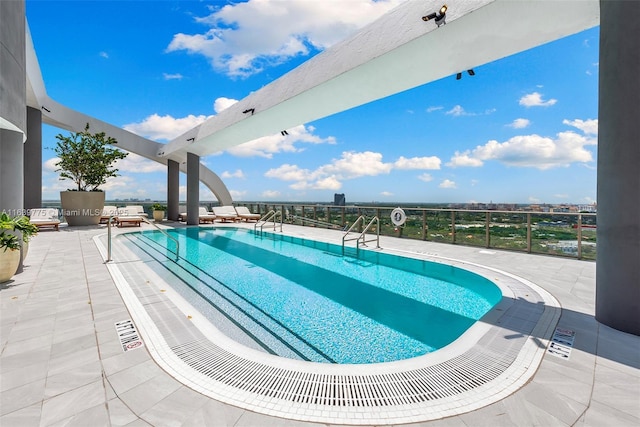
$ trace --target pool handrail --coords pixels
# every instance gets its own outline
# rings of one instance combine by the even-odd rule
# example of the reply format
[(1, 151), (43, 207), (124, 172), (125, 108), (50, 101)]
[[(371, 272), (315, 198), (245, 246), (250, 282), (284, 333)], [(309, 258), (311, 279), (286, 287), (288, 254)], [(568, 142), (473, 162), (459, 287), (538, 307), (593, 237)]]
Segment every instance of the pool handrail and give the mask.
[[(175, 261), (179, 261), (179, 241), (175, 238), (170, 235), (164, 230), (160, 228), (157, 224), (151, 222), (146, 218), (142, 217), (143, 221), (144, 222), (153, 226), (168, 238), (173, 241), (175, 242), (176, 246), (175, 257), (176, 255)], [(171, 250), (167, 244), (167, 250), (171, 251)]]
[[(343, 235), (342, 240), (342, 252), (344, 256), (345, 250), (345, 242), (353, 240), (356, 240), (356, 250), (359, 251), (360, 244), (366, 247), (366, 243), (369, 242), (376, 241), (376, 248), (380, 248), (379, 243), (380, 228), (379, 223), (379, 218), (375, 215), (364, 229), (357, 237), (347, 238), (347, 236), (351, 233), (353, 229), (361, 223), (364, 224), (366, 218), (362, 215), (360, 215)], [(376, 239), (366, 240), (366, 234), (375, 222), (376, 226)]]
[(280, 219), (280, 230), (282, 233), (282, 227), (283, 219), (281, 211), (271, 210), (265, 214), (261, 219), (254, 224), (254, 231), (257, 235), (257, 229), (260, 225), (260, 233), (262, 233), (264, 227), (269, 221), (273, 221), (273, 229), (275, 232), (277, 223), (276, 224), (276, 219), (279, 215)]

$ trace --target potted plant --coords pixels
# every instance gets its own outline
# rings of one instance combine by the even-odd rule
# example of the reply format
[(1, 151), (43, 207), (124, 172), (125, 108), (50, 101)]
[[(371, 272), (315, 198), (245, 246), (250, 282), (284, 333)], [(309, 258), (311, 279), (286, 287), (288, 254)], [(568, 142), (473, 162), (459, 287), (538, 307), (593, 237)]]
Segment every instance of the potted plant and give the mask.
[(153, 217), (155, 222), (161, 222), (164, 218), (165, 212), (167, 208), (166, 207), (166, 206), (159, 203), (154, 203), (151, 207), (151, 208), (153, 212)]
[(68, 179), (76, 183), (76, 189), (60, 192), (63, 213), (69, 226), (82, 225), (98, 225), (104, 204), (105, 194), (99, 188), (108, 178), (117, 176), (118, 169), (112, 166), (116, 161), (124, 158), (129, 154), (108, 146), (118, 144), (114, 138), (106, 136), (105, 132), (90, 133), (88, 122), (84, 130), (76, 133), (72, 132), (68, 137), (61, 134), (56, 135), (57, 144), (54, 150), (59, 159), (56, 165), (60, 174), (60, 179)]
[(22, 236), (22, 260), (24, 261), (28, 251), (29, 243), (30, 239), (38, 233), (38, 227), (31, 223), (27, 216), (23, 216), (14, 218), (14, 229), (20, 231)]
[(20, 240), (15, 233), (15, 221), (5, 213), (1, 213), (0, 216), (0, 283), (10, 280), (17, 271), (20, 261)]

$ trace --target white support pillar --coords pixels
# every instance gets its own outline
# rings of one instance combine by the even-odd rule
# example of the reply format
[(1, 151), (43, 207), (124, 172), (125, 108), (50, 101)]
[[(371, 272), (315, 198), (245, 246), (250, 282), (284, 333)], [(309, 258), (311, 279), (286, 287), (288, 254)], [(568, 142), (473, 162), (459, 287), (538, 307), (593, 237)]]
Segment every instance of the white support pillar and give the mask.
[(199, 171), (200, 167), (199, 156), (190, 152), (187, 155), (187, 225), (199, 225), (199, 217), (198, 213), (199, 207)]
[(167, 218), (174, 221), (178, 221), (179, 211), (179, 163), (172, 160), (168, 160), (167, 165)]

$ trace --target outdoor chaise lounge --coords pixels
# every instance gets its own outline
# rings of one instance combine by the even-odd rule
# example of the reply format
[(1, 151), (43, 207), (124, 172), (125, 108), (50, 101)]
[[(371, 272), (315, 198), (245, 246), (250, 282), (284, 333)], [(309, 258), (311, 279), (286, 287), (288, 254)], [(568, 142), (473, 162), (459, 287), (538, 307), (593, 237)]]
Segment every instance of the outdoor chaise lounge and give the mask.
[(240, 219), (234, 207), (232, 206), (219, 206), (217, 207), (213, 207), (213, 212), (216, 216), (221, 222), (228, 222), (226, 221), (234, 222)]
[(60, 223), (58, 209), (52, 208), (42, 208), (38, 209), (31, 209), (30, 214), (30, 222), (35, 225), (38, 229), (46, 227), (53, 227), (57, 231), (59, 231), (59, 225)]
[(128, 225), (137, 226), (141, 226), (141, 222), (143, 221), (143, 217), (137, 213), (137, 209), (129, 207), (118, 208), (118, 214), (117, 218), (118, 226), (121, 227)]
[(180, 205), (179, 208), (178, 221), (186, 221), (187, 219), (186, 206), (182, 205)]
[(216, 218), (216, 215), (208, 211), (207, 208), (203, 207), (199, 207), (199, 222), (202, 223), (213, 223)]
[[(199, 219), (199, 223), (212, 223), (216, 220), (216, 216), (213, 212), (208, 211), (206, 207), (199, 207), (198, 214)], [(187, 221), (187, 214), (185, 206), (180, 206), (179, 209), (180, 212), (178, 216), (178, 220), (185, 222)]]
[(112, 217), (116, 218), (118, 213), (118, 208), (115, 206), (104, 206), (103, 210), (102, 211), (99, 223), (105, 223), (110, 219), (108, 218)]
[(145, 211), (142, 205), (130, 205), (126, 207), (129, 208), (130, 213), (132, 211), (136, 213), (138, 215), (146, 218), (148, 215)]
[(261, 218), (260, 214), (251, 213), (249, 209), (247, 207), (243, 206), (236, 206), (235, 209), (239, 218), (245, 221), (246, 222), (253, 221), (257, 221)]

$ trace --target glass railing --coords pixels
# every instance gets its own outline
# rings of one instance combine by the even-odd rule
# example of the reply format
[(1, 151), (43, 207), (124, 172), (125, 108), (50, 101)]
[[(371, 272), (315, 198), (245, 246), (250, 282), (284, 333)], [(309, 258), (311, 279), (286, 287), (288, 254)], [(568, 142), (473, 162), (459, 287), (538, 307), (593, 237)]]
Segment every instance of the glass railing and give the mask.
[(390, 213), (396, 207), (366, 206), (349, 206), (286, 204), (238, 203), (249, 208), (252, 212), (262, 214), (272, 210), (281, 211), (286, 223), (288, 219), (304, 217), (315, 221), (295, 221), (300, 225), (322, 227), (324, 222), (329, 229), (331, 224), (338, 228), (348, 227), (362, 215), (369, 219), (377, 216), (380, 220), (380, 235), (477, 247), (499, 249), (568, 257), (586, 260), (596, 260), (596, 213), (588, 213), (512, 211), (414, 208), (403, 208), (406, 215), (405, 225), (398, 227), (392, 223)]
[[(596, 241), (596, 213), (588, 213), (476, 210), (421, 208), (404, 207), (407, 222), (401, 227), (395, 226), (391, 220), (391, 212), (396, 206), (341, 206), (314, 204), (290, 204), (244, 203), (240, 202), (235, 205), (247, 206), (252, 212), (263, 215), (271, 210), (280, 211), (284, 218), (303, 217), (313, 221), (295, 221), (299, 225), (342, 229), (347, 228), (362, 215), (369, 220), (376, 215), (380, 220), (380, 235), (493, 249), (511, 250), (531, 253), (570, 257), (585, 260), (595, 260), (597, 248)], [(140, 205), (151, 215), (150, 207), (154, 202), (118, 201), (115, 205), (122, 206), (135, 204)], [(201, 205), (210, 208), (218, 203), (202, 202)], [(58, 203), (45, 203), (45, 207), (60, 207)]]

